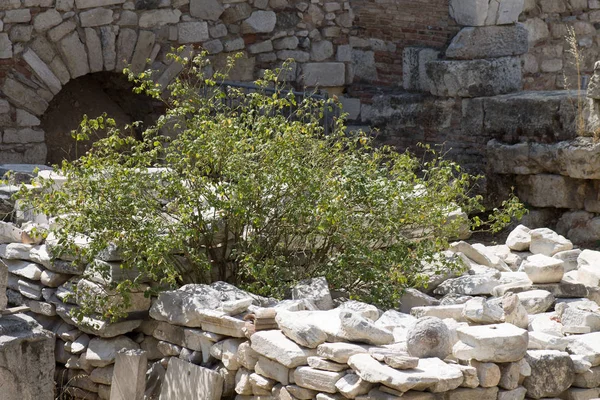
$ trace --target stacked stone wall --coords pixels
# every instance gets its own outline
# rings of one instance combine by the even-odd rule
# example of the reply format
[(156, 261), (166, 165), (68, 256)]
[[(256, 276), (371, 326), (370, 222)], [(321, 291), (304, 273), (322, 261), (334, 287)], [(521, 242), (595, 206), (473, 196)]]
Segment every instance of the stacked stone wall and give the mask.
[(522, 57), (525, 90), (577, 89), (578, 76), (573, 57), (569, 51), (571, 47), (567, 40), (568, 32), (566, 27), (572, 27), (576, 35), (577, 45), (582, 56), (582, 62), (580, 70), (584, 87), (593, 72), (594, 63), (600, 58), (600, 42), (598, 38), (598, 30), (600, 26), (600, 3), (595, 0), (526, 0), (520, 20), (525, 24), (529, 31), (530, 51)]
[[(113, 249), (101, 253), (109, 273), (101, 274), (52, 256), (55, 243), (51, 235), (43, 242), (32, 233), (34, 222), (26, 221), (19, 225), (0, 223), (0, 266), (0, 281), (6, 281), (9, 305), (27, 307), (29, 315), (57, 336), (55, 344), (48, 333), (37, 330), (37, 335), (44, 338), (44, 362), (46, 377), (54, 369), (48, 353), (54, 348), (58, 396), (71, 395), (75, 399), (130, 399), (191, 400), (195, 399), (278, 400), (516, 400), (550, 398), (569, 400), (596, 399), (600, 394), (600, 292), (599, 251), (576, 249), (570, 241), (546, 228), (531, 230), (521, 225), (509, 234), (506, 244), (491, 246), (456, 241), (441, 257), (457, 257), (464, 263), (465, 271), (452, 273), (428, 264), (422, 271), (429, 284), (426, 288), (406, 290), (397, 309), (384, 311), (368, 304), (337, 297), (323, 277), (306, 280), (291, 288), (289, 300), (279, 300), (253, 295), (224, 282), (189, 284), (148, 299), (138, 292), (132, 292), (128, 318), (110, 323), (95, 313), (80, 320), (71, 314), (87, 296), (105, 292), (110, 282), (118, 282), (127, 272), (120, 269), (118, 252)], [(30, 378), (29, 397), (19, 397), (21, 391), (2, 392), (7, 400), (51, 398), (51, 389)], [(1, 329), (4, 321), (34, 321), (25, 316), (11, 319), (0, 318), (0, 334), (11, 334)]]
[(6, 163), (44, 163), (46, 156), (45, 135), (40, 126), (40, 119), (54, 97), (69, 80), (100, 71), (120, 71), (129, 63), (135, 72), (149, 67), (158, 71), (155, 80), (164, 87), (181, 71), (180, 65), (171, 63), (167, 56), (173, 47), (184, 46), (187, 54), (195, 49), (208, 51), (216, 68), (225, 67), (226, 56), (239, 52), (245, 53), (229, 77), (235, 81), (251, 81), (259, 77), (263, 69), (279, 67), (283, 61), (292, 58), (295, 62), (285, 79), (299, 87), (322, 88), (340, 95), (345, 86), (352, 83), (356, 74), (366, 76), (371, 72), (369, 64), (362, 61), (373, 56), (370, 44), (354, 51), (350, 43), (354, 15), (350, 3), (344, 0), (320, 1), (257, 0), (253, 1), (183, 0), (143, 1), (113, 0), (11, 0), (0, 2), (0, 130), (2, 137), (0, 148), (0, 161)]

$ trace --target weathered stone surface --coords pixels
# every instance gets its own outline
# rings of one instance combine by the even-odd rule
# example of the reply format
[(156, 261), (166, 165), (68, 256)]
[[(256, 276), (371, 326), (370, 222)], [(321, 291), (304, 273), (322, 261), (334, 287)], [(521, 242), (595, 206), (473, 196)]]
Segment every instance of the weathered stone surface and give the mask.
[(596, 366), (600, 365), (600, 332), (595, 332), (593, 333), (583, 334), (574, 336), (572, 340), (568, 345), (567, 349), (570, 354), (582, 356), (584, 360), (589, 362), (592, 366)]
[(332, 42), (325, 40), (321, 41), (312, 43), (310, 52), (312, 61), (317, 61), (317, 62), (326, 60), (330, 58), (334, 55), (334, 48)]
[(109, 339), (95, 338), (90, 340), (86, 353), (86, 358), (92, 367), (104, 367), (110, 364), (114, 363), (117, 353), (121, 350), (139, 350), (139, 345), (127, 337), (125, 336), (120, 336), (115, 338)]
[(437, 357), (443, 360), (452, 353), (452, 344), (450, 341), (450, 332), (447, 326), (441, 319), (434, 317), (425, 317), (418, 320), (412, 328), (408, 331), (407, 338), (407, 348), (410, 355), (416, 357), (420, 358)]
[(501, 376), (500, 380), (498, 384), (502, 389), (509, 390), (514, 390), (518, 388), (521, 375), (521, 367), (520, 363), (505, 363), (499, 365)]
[(377, 345), (382, 345), (394, 343), (394, 337), (392, 333), (375, 325), (370, 321), (360, 316), (358, 313), (345, 311), (341, 311), (339, 315), (340, 323), (340, 328), (336, 335), (341, 338), (351, 341), (355, 341)]
[[(383, 360), (386, 364), (395, 369), (413, 369), (418, 367), (419, 358), (402, 355), (389, 354), (383, 356)], [(377, 360), (377, 353), (371, 355)], [(464, 370), (463, 373), (464, 376)]]
[(354, 300), (350, 300), (343, 303), (336, 308), (339, 310), (349, 310), (357, 313), (364, 318), (371, 321), (376, 321), (379, 317), (379, 310), (375, 306), (362, 302)]
[(202, 319), (197, 310), (213, 310), (217, 308), (222, 304), (219, 298), (219, 292), (206, 285), (194, 284), (190, 284), (173, 291), (166, 291), (159, 294), (158, 298), (154, 300), (150, 312), (150, 316), (157, 320), (190, 327), (201, 327)]
[[(402, 70), (403, 74), (403, 85), (404, 89), (409, 91), (430, 92), (429, 79), (426, 72), (426, 64), (430, 61), (435, 60), (439, 57), (440, 51), (433, 49), (418, 47), (405, 47), (403, 54), (403, 66)], [(338, 51), (339, 53), (340, 46), (338, 46)], [(339, 59), (336, 61), (344, 61)]]
[(58, 42), (62, 39), (67, 35), (75, 30), (77, 26), (74, 20), (70, 19), (65, 21), (53, 28), (48, 31), (48, 36), (52, 42)]
[(327, 371), (338, 372), (342, 371), (347, 369), (347, 365), (334, 362), (328, 360), (322, 357), (314, 356), (310, 356), (307, 360), (309, 366), (313, 368)]
[(185, 44), (190, 43), (197, 43), (205, 41), (209, 39), (208, 26), (206, 22), (183, 22), (178, 24), (178, 31), (179, 43)]
[(259, 10), (252, 12), (249, 18), (244, 20), (241, 26), (241, 33), (269, 33), (274, 30), (277, 19), (276, 14), (272, 11), (268, 11)]
[(70, 72), (71, 78), (76, 78), (87, 74), (90, 72), (87, 52), (84, 45), (81, 41), (77, 32), (72, 32), (72, 33), (63, 38), (59, 43), (59, 50), (61, 53), (64, 61)]
[(578, 258), (583, 251), (580, 249), (575, 249), (571, 250), (568, 250), (556, 253), (553, 257), (563, 261), (564, 262), (563, 267), (564, 267), (565, 273), (579, 269), (578, 268)]
[(507, 272), (511, 271), (503, 260), (495, 254), (484, 248), (478, 248), (463, 241), (451, 243), (450, 250), (456, 253), (460, 252), (473, 261), (478, 264), (492, 268), (500, 271)]
[(600, 252), (586, 249), (580, 254), (577, 260), (578, 265), (577, 276), (577, 280), (585, 285), (594, 287), (596, 286), (600, 286)]
[(293, 375), (296, 386), (297, 385), (304, 388), (329, 393), (336, 393), (337, 389), (335, 385), (345, 374), (342, 372), (335, 372), (318, 370), (308, 367), (299, 367), (294, 370)]
[(506, 292), (520, 293), (520, 292), (532, 290), (545, 290), (549, 292), (557, 298), (565, 298), (586, 297), (588, 294), (587, 288), (583, 284), (570, 282), (563, 280), (559, 283), (539, 284), (521, 284), (520, 282), (516, 282), (514, 286), (508, 285), (503, 285), (505, 290), (498, 290), (501, 286), (497, 287), (494, 291), (494, 295), (501, 295)]
[(360, 395), (367, 394), (374, 386), (374, 384), (363, 380), (356, 374), (347, 374), (336, 382), (335, 386), (340, 393), (346, 398), (353, 399)]
[(530, 231), (531, 238), (530, 251), (535, 254), (542, 254), (548, 256), (552, 256), (561, 251), (571, 250), (573, 248), (573, 244), (567, 239), (553, 231), (547, 228), (541, 228)]
[(557, 283), (561, 281), (564, 274), (563, 261), (541, 254), (534, 254), (536, 255), (529, 256), (523, 263), (521, 267), (528, 277), (533, 283)]
[(258, 362), (256, 363), (255, 368), (256, 373), (264, 377), (272, 379), (276, 382), (287, 385), (289, 382), (289, 377), (291, 369), (287, 368), (279, 362), (269, 359), (265, 357), (259, 356)]
[(202, 330), (208, 331), (216, 334), (234, 337), (245, 337), (245, 322), (242, 317), (234, 317), (230, 316), (226, 313), (220, 311), (207, 309), (203, 310), (198, 310), (198, 314), (201, 322), (201, 326)]
[(50, 9), (40, 13), (35, 16), (33, 23), (34, 29), (38, 32), (42, 32), (46, 31), (51, 28), (58, 25), (62, 22), (62, 18), (59, 12), (54, 9)]
[(501, 372), (499, 366), (493, 363), (479, 362), (473, 359), (470, 364), (472, 366), (477, 369), (477, 376), (481, 387), (493, 387), (497, 386), (500, 381), (501, 377)]
[(169, 363), (160, 394), (160, 400), (195, 400), (199, 399), (212, 400), (219, 400), (223, 392), (224, 380), (222, 376), (217, 372), (184, 361), (174, 357), (169, 360)]
[(259, 354), (252, 349), (250, 342), (242, 342), (238, 347), (237, 358), (239, 363), (244, 367), (249, 370), (253, 370), (259, 358)]
[(521, 76), (521, 66), (520, 59), (516, 57), (505, 57), (494, 59), (485, 59), (466, 61), (441, 60), (428, 62), (426, 69), (430, 84), (430, 91), (432, 95), (443, 97), (474, 97), (493, 96), (520, 91), (522, 87)]
[(0, 262), (0, 311), (4, 310), (7, 305), (7, 291), (8, 273), (8, 269), (5, 263)]
[(461, 369), (446, 364), (438, 358), (432, 358), (420, 359), (418, 367), (412, 370), (396, 370), (378, 362), (369, 355), (365, 354), (358, 354), (353, 356), (349, 359), (348, 363), (358, 376), (366, 381), (374, 383), (381, 383), (390, 388), (404, 392), (410, 390), (423, 390), (429, 388), (435, 392), (452, 390), (457, 388), (464, 380)]
[(315, 348), (320, 344), (325, 342), (329, 335), (315, 322), (308, 318), (301, 318), (304, 316), (295, 312), (279, 311), (276, 317), (276, 321), (279, 327), (285, 335), (300, 345), (311, 348)]
[(407, 288), (404, 292), (400, 300), (400, 305), (399, 312), (409, 314), (413, 307), (432, 306), (439, 305), (439, 300), (420, 291), (416, 289), (412, 288)]
[(20, 314), (0, 317), (0, 384), (2, 388), (2, 398), (8, 400), (34, 399), (45, 400), (50, 400), (54, 398), (54, 372), (55, 368), (54, 353), (55, 340), (51, 332), (45, 331), (33, 318)]
[(157, 28), (169, 24), (174, 24), (179, 22), (181, 15), (181, 11), (177, 10), (165, 9), (155, 10), (145, 11), (140, 15), (139, 22), (139, 26), (142, 28)]
[(418, 318), (429, 316), (437, 317), (442, 319), (451, 318), (455, 320), (461, 322), (466, 321), (462, 314), (463, 310), (463, 304), (454, 304), (452, 305), (446, 305), (423, 307), (416, 307), (411, 310), (411, 315)]
[(111, 387), (110, 400), (144, 400), (144, 395), (146, 382), (147, 356), (144, 351), (136, 350), (130, 350), (119, 352), (116, 357), (113, 378), (111, 382)]
[(563, 331), (567, 332), (586, 327), (588, 328), (586, 333), (600, 331), (600, 306), (595, 302), (587, 300), (583, 300), (565, 303), (566, 302), (560, 303), (555, 306), (555, 310), (563, 325)]
[[(586, 198), (587, 185), (585, 181), (557, 175), (549, 174), (536, 174), (538, 175), (517, 176), (516, 181), (517, 193), (520, 199), (536, 207), (547, 207), (577, 209), (583, 209)], [(547, 196), (550, 190), (554, 196)]]
[(258, 353), (268, 358), (275, 360), (288, 368), (294, 368), (302, 365), (306, 365), (308, 357), (317, 355), (316, 350), (304, 349), (297, 344), (286, 337), (280, 331), (274, 330), (268, 331), (260, 331), (251, 336), (252, 349)]
[(503, 322), (504, 316), (504, 312), (500, 306), (487, 301), (485, 298), (478, 297), (470, 300), (465, 303), (462, 313), (465, 319), (470, 322), (477, 324), (484, 324), (499, 323)]
[(312, 400), (318, 394), (315, 391), (297, 386), (298, 385), (289, 385), (285, 387), (291, 395), (298, 399), (305, 400)]
[(494, 288), (502, 284), (497, 273), (491, 273), (493, 274), (477, 275), (464, 275), (460, 277), (446, 280), (434, 290), (434, 293), (440, 295), (445, 295), (450, 293), (468, 295), (490, 295), (493, 291)]
[(529, 314), (537, 314), (545, 312), (551, 307), (555, 300), (554, 296), (550, 292), (543, 290), (531, 290), (533, 291), (528, 291), (517, 293), (518, 298), (521, 303), (525, 308)]
[(308, 299), (313, 301), (320, 310), (329, 310), (335, 307), (334, 306), (329, 289), (329, 285), (327, 281), (324, 277), (314, 278), (299, 282), (291, 291), (292, 299)]
[(43, 114), (49, 105), (47, 101), (37, 95), (37, 93), (30, 88), (25, 86), (16, 80), (11, 78), (7, 78), (4, 83), (2, 90), (3, 94), (11, 100), (14, 105), (19, 106), (31, 112), (35, 115), (39, 115)]
[(586, 93), (587, 97), (594, 99), (600, 99), (600, 62), (596, 62), (594, 65), (594, 72), (591, 77), (587, 87), (587, 91)]
[(12, 42), (9, 37), (7, 33), (0, 33), (0, 59), (9, 59), (13, 57), (13, 47)]
[(312, 87), (328, 87), (343, 86), (345, 83), (345, 67), (344, 63), (330, 62), (326, 62), (324, 63), (306, 63), (302, 65), (301, 74), (301, 81), (305, 86)]
[(528, 325), (528, 314), (526, 309), (521, 303), (516, 295), (512, 293), (505, 293), (502, 297), (489, 300), (488, 302), (495, 306), (497, 306), (501, 308), (503, 312), (503, 316), (502, 321), (516, 326), (523, 329), (527, 329)]
[(522, 225), (518, 225), (508, 236), (506, 241), (506, 245), (512, 250), (517, 251), (527, 251), (531, 242), (530, 229)]
[(446, 393), (446, 400), (492, 400), (497, 399), (498, 391), (498, 387), (492, 388), (460, 388)]
[(320, 345), (317, 349), (317, 355), (321, 357), (329, 359), (339, 363), (345, 364), (351, 356), (357, 354), (368, 353), (368, 348), (365, 346), (349, 343), (324, 343)]
[[(556, 91), (533, 92), (528, 91), (480, 99), (485, 117), (483, 123), (483, 131), (491, 137), (506, 143), (531, 142), (537, 143), (521, 143), (511, 148), (510, 156), (501, 146), (493, 146), (494, 150), (488, 147), (492, 170), (498, 171), (504, 167), (515, 166), (516, 174), (527, 174), (527, 169), (533, 166), (538, 169), (541, 163), (550, 167), (549, 173), (558, 168), (566, 167), (571, 161), (563, 160), (573, 156), (580, 157), (581, 153), (571, 153), (570, 142), (562, 144), (544, 144), (573, 139), (576, 137), (575, 118), (573, 109), (570, 105), (577, 97), (577, 91)], [(469, 131), (475, 134), (481, 130), (481, 120), (474, 119), (472, 127), (466, 127)], [(574, 173), (581, 174), (591, 170), (583, 166), (579, 173), (573, 165)], [(551, 114), (556, 116), (550, 121), (546, 116)], [(561, 152), (563, 148), (567, 148), (568, 153)], [(581, 147), (591, 152), (582, 145), (573, 147)], [(558, 151), (545, 153), (551, 149)], [(536, 150), (530, 152), (530, 147)], [(522, 110), (528, 110), (527, 114)]]
[(104, 62), (104, 70), (111, 71), (115, 69), (116, 61), (116, 35), (114, 31), (108, 27), (100, 27), (100, 36), (102, 47), (102, 55)]
[(527, 389), (527, 396), (536, 399), (547, 397), (554, 397), (558, 396), (572, 384), (574, 379), (573, 362), (567, 353), (551, 350), (529, 350), (525, 358), (532, 370), (531, 376), (527, 377), (523, 382), (523, 386)]
[(44, 270), (44, 269), (41, 265), (34, 263), (21, 260), (7, 260), (2, 261), (8, 267), (8, 271), (12, 274), (23, 277), (28, 279), (33, 280), (39, 281)]
[(143, 71), (146, 64), (147, 59), (149, 59), (156, 39), (156, 35), (152, 31), (144, 31), (144, 30), (139, 32), (138, 39), (131, 58), (131, 70), (135, 73), (139, 73)]
[(81, 26), (84, 27), (92, 27), (110, 24), (113, 20), (113, 11), (109, 9), (103, 8), (96, 8), (90, 10), (84, 11), (79, 14)]
[(454, 345), (453, 350), (454, 356), (460, 359), (467, 360), (473, 359), (484, 362), (514, 362), (519, 360), (523, 357), (527, 350), (528, 342), (528, 334), (526, 330), (518, 328), (513, 325), (504, 323), (494, 325), (463, 327), (457, 328), (458, 337), (460, 341)]
[(593, 367), (588, 369), (582, 373), (576, 373), (574, 378), (573, 385), (580, 388), (595, 388), (600, 386), (600, 367)]
[(190, 16), (196, 17), (200, 19), (205, 20), (217, 21), (223, 12), (224, 8), (218, 0), (190, 0)]
[(459, 25), (470, 26), (499, 25), (515, 23), (523, 10), (524, 0), (503, 0), (499, 1), (483, 0), (452, 0), (450, 3), (450, 14)]
[(80, 9), (96, 7), (101, 7), (119, 4), (125, 3), (125, 0), (75, 0), (76, 7)]
[(23, 58), (30, 66), (35, 72), (38, 77), (45, 83), (52, 92), (52, 93), (57, 94), (61, 90), (62, 86), (61, 82), (59, 80), (50, 69), (39, 57), (33, 50), (29, 49), (23, 54)]
[(103, 60), (102, 47), (100, 36), (96, 30), (91, 28), (85, 28), (85, 34), (86, 44), (89, 60), (90, 72), (99, 72), (103, 70), (104, 62)]
[(467, 59), (494, 58), (519, 55), (527, 53), (529, 47), (528, 36), (528, 32), (524, 25), (518, 23), (513, 25), (477, 27), (465, 27), (455, 36), (446, 50), (446, 57), (452, 59)]
[(122, 71), (131, 61), (135, 48), (137, 41), (137, 33), (135, 30), (127, 28), (123, 28), (118, 31), (120, 32), (116, 41), (116, 56), (115, 63), (116, 63), (114, 68), (118, 71)]

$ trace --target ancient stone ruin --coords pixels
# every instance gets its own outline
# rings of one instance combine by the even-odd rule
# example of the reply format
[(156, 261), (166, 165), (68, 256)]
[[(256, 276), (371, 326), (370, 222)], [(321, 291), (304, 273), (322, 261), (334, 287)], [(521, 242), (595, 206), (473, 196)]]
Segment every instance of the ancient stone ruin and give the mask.
[(512, 231), (503, 245), (488, 246), (461, 241), (453, 243), (444, 256), (460, 258), (466, 267), (465, 272), (437, 276), (433, 264), (427, 288), (406, 290), (397, 310), (384, 310), (334, 294), (323, 277), (304, 281), (290, 290), (290, 299), (280, 300), (256, 296), (224, 282), (186, 285), (151, 298), (133, 292), (128, 318), (113, 323), (91, 316), (78, 320), (68, 312), (79, 305), (85, 293), (100, 293), (109, 281), (122, 275), (116, 252), (106, 252), (103, 262), (111, 267), (105, 277), (72, 266), (67, 260), (52, 259), (53, 240), (39, 241), (27, 233), (31, 224), (1, 223), (0, 255), (10, 312), (26, 312), (0, 318), (3, 399), (53, 399), (55, 376), (59, 396), (70, 395), (77, 399), (151, 399), (170, 400), (235, 398), (239, 400), (266, 399), (360, 399), (430, 399), (594, 399), (600, 397), (600, 251), (577, 249), (571, 241), (546, 228), (532, 230), (522, 225)]
[[(113, 107), (126, 118), (137, 117), (118, 100), (124, 89), (115, 77), (128, 64), (134, 72), (154, 68), (156, 82), (164, 87), (182, 71), (166, 57), (171, 47), (182, 46), (185, 56), (204, 48), (218, 68), (231, 53), (244, 52), (230, 79), (247, 83), (290, 58), (294, 60), (286, 80), (297, 89), (318, 89), (339, 97), (352, 126), (379, 128), (382, 142), (409, 149), (419, 142), (447, 145), (450, 154), (469, 171), (487, 174), (481, 189), (493, 206), (512, 186), (532, 212), (501, 246), (456, 241), (444, 256), (461, 258), (467, 268), (463, 274), (431, 275), (427, 287), (407, 290), (396, 310), (385, 310), (337, 296), (320, 277), (293, 286), (288, 299), (265, 299), (220, 281), (209, 285), (190, 284), (147, 299), (142, 292), (133, 293), (127, 318), (111, 323), (94, 314), (79, 320), (70, 312), (82, 303), (81, 293), (103, 293), (107, 284), (123, 277), (118, 252), (108, 252), (102, 261), (110, 273), (102, 277), (52, 255), (53, 241), (30, 234), (36, 216), (20, 214), (18, 220), (0, 223), (0, 399), (148, 399), (171, 400), (235, 398), (239, 400), (445, 400), (600, 399), (600, 253), (587, 247), (600, 239), (599, 160), (600, 42), (597, 31), (600, 21), (599, 0), (330, 0), (0, 0), (0, 164), (44, 164), (57, 158), (54, 132), (76, 127), (54, 126), (49, 114), (72, 110), (76, 121), (98, 99), (98, 108)], [(1, 187), (0, 207), (12, 211), (11, 187)], [(568, 36), (582, 58), (574, 60)], [(142, 99), (138, 108), (154, 109)]]

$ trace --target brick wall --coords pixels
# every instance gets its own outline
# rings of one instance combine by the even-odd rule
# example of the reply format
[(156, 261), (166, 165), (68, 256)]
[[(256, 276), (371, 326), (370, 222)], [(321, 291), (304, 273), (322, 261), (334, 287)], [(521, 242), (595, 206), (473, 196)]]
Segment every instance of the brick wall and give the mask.
[[(370, 39), (374, 52), (377, 75), (370, 83), (389, 85), (402, 85), (402, 57), (403, 49), (408, 46), (422, 46), (438, 48), (443, 48), (458, 30), (453, 21), (449, 16), (448, 0), (352, 0), (351, 4), (356, 16), (353, 33), (358, 37)], [(374, 40), (379, 42), (373, 46)]]

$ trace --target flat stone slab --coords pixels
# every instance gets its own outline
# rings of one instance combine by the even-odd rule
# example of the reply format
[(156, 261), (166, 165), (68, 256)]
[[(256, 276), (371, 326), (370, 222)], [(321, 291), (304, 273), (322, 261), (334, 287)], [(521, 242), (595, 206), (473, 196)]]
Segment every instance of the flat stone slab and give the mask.
[(523, 10), (524, 4), (523, 0), (451, 0), (449, 5), (450, 7), (450, 14), (455, 20), (458, 25), (471, 26), (498, 25), (510, 24), (517, 22), (520, 14)]
[(367, 354), (358, 354), (351, 357), (348, 362), (350, 366), (362, 380), (373, 383), (380, 383), (390, 388), (403, 392), (410, 390), (422, 390), (429, 389), (434, 392), (438, 392), (452, 390), (458, 388), (464, 379), (462, 371), (458, 368), (449, 365), (437, 358), (428, 358), (420, 359), (417, 368), (405, 370), (398, 370), (390, 367), (377, 361)]
[(224, 379), (218, 372), (172, 357), (169, 362), (162, 386), (160, 400), (220, 400), (223, 389)]
[[(553, 155), (545, 154), (544, 147), (550, 144), (577, 138), (577, 130), (574, 123), (576, 119), (573, 104), (580, 94), (576, 91), (562, 90), (559, 91), (526, 91), (485, 98), (475, 99), (468, 105), (470, 114), (463, 121), (463, 130), (471, 134), (482, 135), (510, 144), (522, 143), (524, 148), (509, 153), (495, 154), (489, 149), (488, 155), (493, 169), (501, 174), (499, 165), (522, 167), (518, 174), (527, 174), (526, 169), (543, 163), (553, 170), (567, 168), (567, 157), (583, 158), (583, 153), (573, 154), (576, 146), (571, 149), (568, 145), (557, 146), (563, 149)], [(574, 173), (587, 174), (593, 172), (600, 173), (590, 165), (581, 165), (581, 171), (577, 173), (577, 166), (569, 167)], [(476, 103), (480, 103), (481, 113), (476, 112)], [(582, 143), (591, 142), (591, 138), (581, 139)], [(536, 150), (529, 152), (525, 150), (529, 147)], [(562, 154), (563, 150), (572, 154)], [(523, 154), (523, 149), (530, 154)], [(551, 114), (554, 118), (547, 118)], [(532, 160), (527, 160), (528, 155)], [(468, 123), (472, 120), (472, 126)]]
[(457, 328), (457, 334), (460, 341), (453, 347), (453, 353), (457, 358), (465, 360), (475, 359), (482, 362), (515, 362), (523, 358), (527, 350), (528, 344), (528, 332), (511, 324), (505, 323), (501, 324), (478, 326), (465, 326)]
[(444, 60), (430, 61), (426, 68), (430, 84), (430, 94), (441, 97), (462, 97), (466, 98), (475, 97), (495, 96), (520, 91), (522, 87), (521, 60), (517, 57), (503, 57), (503, 58), (462, 61)]
[(513, 25), (474, 27), (466, 27), (460, 30), (458, 34), (452, 40), (446, 51), (446, 57), (450, 59), (465, 59), (496, 58), (500, 57), (521, 55), (527, 53), (529, 48), (528, 37), (528, 32), (523, 24), (518, 23)]
[(21, 314), (7, 315), (0, 318), (0, 375), (1, 399), (6, 400), (20, 400), (25, 399), (54, 400), (54, 382), (55, 360), (54, 353), (55, 339), (52, 333), (44, 330), (35, 320), (28, 316)]
[(567, 351), (571, 354), (582, 356), (583, 359), (591, 363), (592, 366), (596, 366), (600, 365), (600, 332), (596, 332), (580, 335), (575, 335), (567, 347)]
[(561, 281), (564, 274), (564, 266), (563, 268), (564, 261), (541, 254), (536, 254), (529, 257), (522, 263), (521, 267), (528, 277), (533, 283), (557, 283)]
[(288, 338), (280, 330), (268, 330), (258, 332), (251, 336), (252, 349), (259, 354), (276, 361), (288, 368), (294, 368), (302, 365), (306, 365), (308, 357), (317, 355), (317, 350), (303, 348)]

